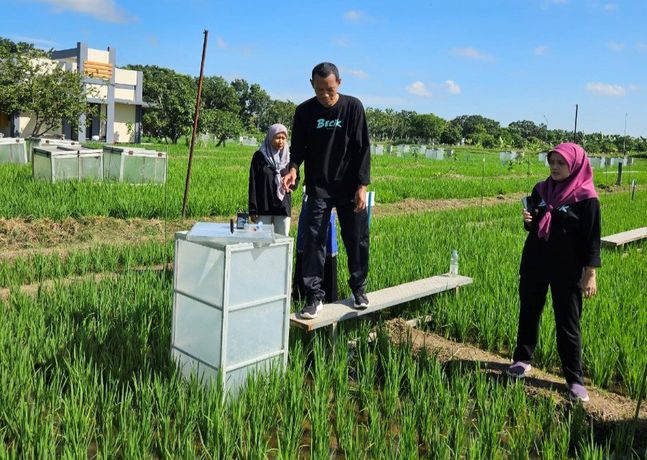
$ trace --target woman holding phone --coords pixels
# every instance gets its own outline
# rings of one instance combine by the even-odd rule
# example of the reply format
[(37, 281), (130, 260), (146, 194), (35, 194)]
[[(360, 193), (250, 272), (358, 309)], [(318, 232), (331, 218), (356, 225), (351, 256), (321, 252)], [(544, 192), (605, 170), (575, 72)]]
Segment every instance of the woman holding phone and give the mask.
[(535, 185), (531, 195), (524, 200), (523, 219), (525, 228), (528, 232), (521, 259), (519, 292), (520, 300), (520, 310), (516, 348), (513, 357), (513, 363), (507, 371), (510, 376), (521, 379), (531, 372), (531, 359), (538, 340), (539, 324), (549, 286), (551, 290), (556, 324), (557, 346), (568, 389), (568, 395), (571, 400), (589, 401), (588, 392), (584, 386), (581, 360), (582, 350), (582, 338), (580, 324), (583, 297), (590, 298), (597, 293), (596, 268), (600, 266), (600, 205), (593, 183), (592, 170), (586, 153), (582, 147), (573, 143), (564, 143), (556, 146), (548, 155), (551, 176)]

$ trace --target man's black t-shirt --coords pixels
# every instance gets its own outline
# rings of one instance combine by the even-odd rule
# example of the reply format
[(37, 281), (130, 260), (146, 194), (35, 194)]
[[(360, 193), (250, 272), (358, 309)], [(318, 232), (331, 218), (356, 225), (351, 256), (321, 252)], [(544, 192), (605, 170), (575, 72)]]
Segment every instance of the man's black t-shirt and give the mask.
[(370, 148), (368, 130), (364, 109), (360, 101), (352, 96), (339, 94), (339, 98), (336, 104), (329, 108), (322, 106), (314, 96), (297, 107), (295, 112), (291, 145), (291, 166), (298, 168), (301, 163), (305, 163), (305, 178), (306, 190), (309, 197), (320, 198), (352, 199), (359, 186), (370, 184)]

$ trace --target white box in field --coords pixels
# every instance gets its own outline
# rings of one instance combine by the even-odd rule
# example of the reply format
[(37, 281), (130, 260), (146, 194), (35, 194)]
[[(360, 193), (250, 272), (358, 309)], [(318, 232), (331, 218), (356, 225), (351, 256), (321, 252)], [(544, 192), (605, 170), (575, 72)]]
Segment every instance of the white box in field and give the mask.
[(589, 162), (592, 168), (601, 168), (605, 167), (606, 163), (606, 161), (605, 157), (589, 157)]
[(34, 147), (32, 154), (32, 171), (34, 179), (43, 180), (54, 182), (69, 180), (80, 180), (103, 181), (103, 155), (101, 150), (97, 149), (89, 149), (83, 148), (80, 146), (62, 146)]
[(54, 139), (48, 138), (30, 137), (28, 140), (29, 143), (28, 154), (29, 161), (31, 161), (33, 154), (33, 149), (36, 147), (65, 147), (82, 148), (81, 143), (77, 141), (66, 139)]
[(28, 158), (24, 139), (20, 138), (0, 138), (0, 164), (7, 164), (11, 163), (16, 164), (24, 164), (28, 163)]
[[(221, 376), (225, 392), (237, 391), (251, 372), (267, 370), (271, 366), (284, 366), (287, 362), (290, 303), (291, 299), (292, 239), (276, 235), (275, 242), (261, 245), (244, 242), (223, 243), (222, 235), (210, 241), (204, 236), (198, 241), (190, 241), (190, 232), (177, 232), (175, 242), (175, 258), (171, 353), (183, 375), (188, 378), (194, 373), (204, 384)], [(221, 233), (229, 232), (229, 224), (210, 224), (220, 227)]]
[(130, 183), (155, 183), (162, 184), (166, 182), (167, 159), (166, 153), (137, 147), (107, 145), (103, 147), (104, 161), (104, 179)]
[(430, 148), (432, 149), (427, 149), (425, 150), (425, 154), (426, 158), (436, 160), (443, 160), (444, 158), (444, 150), (440, 148)]

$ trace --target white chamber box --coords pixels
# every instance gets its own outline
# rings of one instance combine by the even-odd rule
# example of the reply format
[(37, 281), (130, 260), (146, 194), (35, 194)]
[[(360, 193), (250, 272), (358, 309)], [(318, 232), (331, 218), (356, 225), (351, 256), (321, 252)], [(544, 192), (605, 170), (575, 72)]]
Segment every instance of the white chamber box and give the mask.
[[(184, 377), (195, 375), (204, 383), (221, 377), (225, 393), (237, 392), (250, 373), (267, 370), (271, 366), (283, 367), (287, 364), (290, 304), (293, 238), (274, 235), (269, 225), (259, 231), (249, 228), (232, 233), (229, 224), (213, 223), (197, 223), (190, 232), (176, 232), (171, 353)], [(274, 239), (268, 241), (268, 228)]]

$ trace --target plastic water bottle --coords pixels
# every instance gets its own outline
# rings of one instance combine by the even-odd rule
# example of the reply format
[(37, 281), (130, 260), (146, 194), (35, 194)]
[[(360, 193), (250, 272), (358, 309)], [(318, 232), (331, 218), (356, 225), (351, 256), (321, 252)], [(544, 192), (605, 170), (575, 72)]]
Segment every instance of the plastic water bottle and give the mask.
[(458, 253), (456, 249), (453, 249), (451, 253), (449, 274), (453, 276), (458, 275), (459, 271), (459, 257)]

